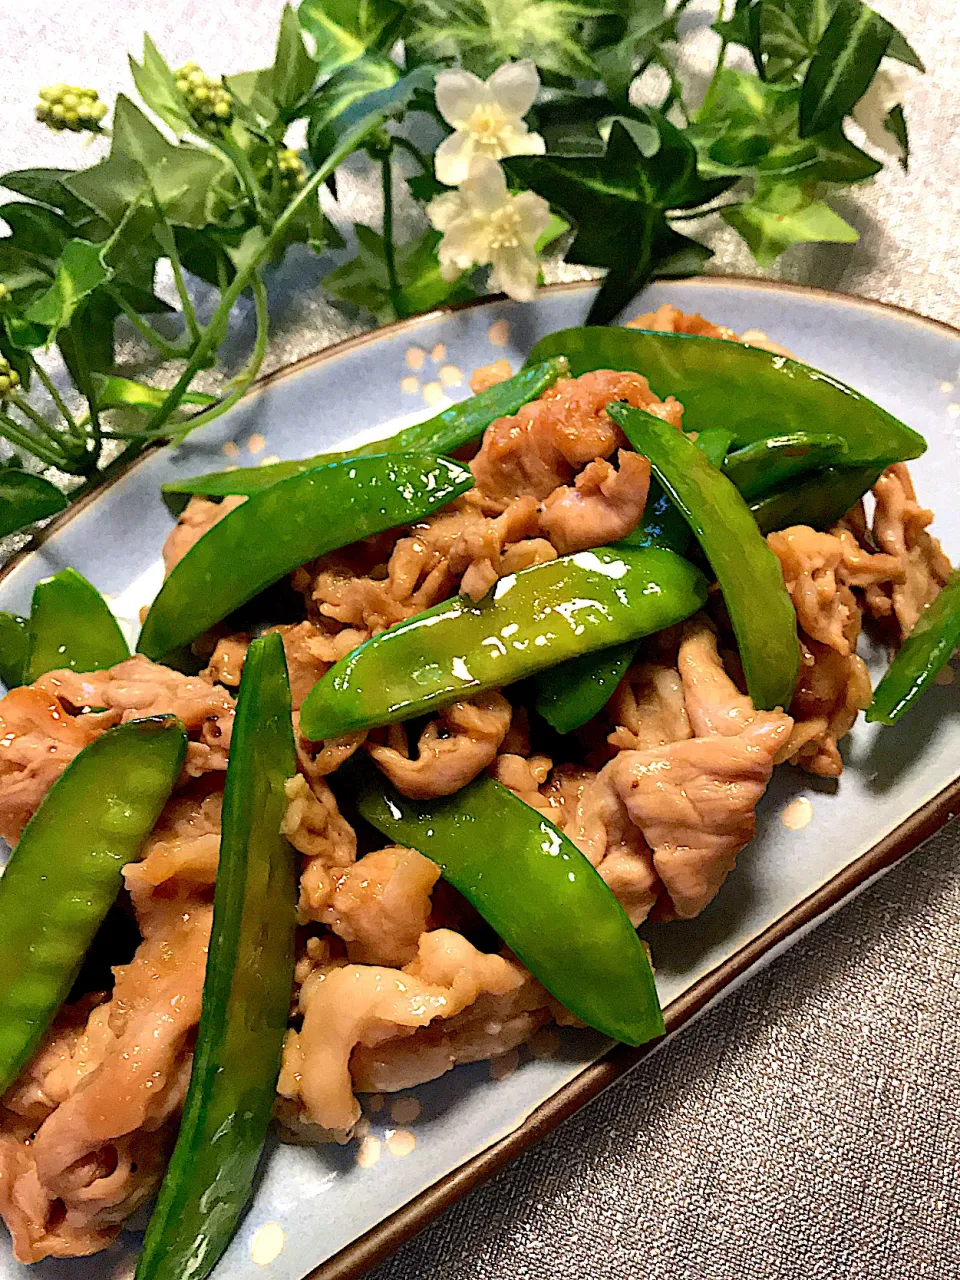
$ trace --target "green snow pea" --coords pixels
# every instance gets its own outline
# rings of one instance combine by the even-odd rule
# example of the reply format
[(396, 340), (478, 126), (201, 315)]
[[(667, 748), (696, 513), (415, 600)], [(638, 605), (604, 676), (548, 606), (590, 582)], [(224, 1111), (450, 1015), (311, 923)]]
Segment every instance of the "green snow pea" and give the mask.
[(279, 829), (287, 806), (283, 783), (296, 772), (289, 685), (281, 638), (274, 632), (252, 642), (244, 666), (224, 792), (223, 820), (212, 929), (196, 1048), (178, 1139), (151, 1218), (136, 1271), (137, 1280), (204, 1280), (228, 1245), (249, 1196), (271, 1118), (293, 983), (297, 858)]
[(711, 338), (619, 328), (585, 327), (554, 332), (538, 342), (528, 358), (531, 363), (562, 354), (569, 358), (571, 377), (596, 369), (636, 370), (647, 376), (653, 389), (662, 397), (673, 393), (684, 405), (684, 430), (696, 432), (721, 423), (733, 432), (737, 449), (773, 435), (826, 431), (842, 437), (848, 447), (844, 466), (875, 465), (879, 471), (892, 462), (919, 457), (926, 449), (924, 438), (867, 398), (831, 376), (792, 359), (738, 343)]
[(832, 465), (843, 466), (847, 453), (847, 444), (843, 437), (834, 434), (800, 431), (785, 435), (772, 436), (752, 443), (727, 455), (723, 462), (724, 473), (732, 480), (744, 498), (749, 501), (785, 486), (796, 478)]
[(458, 595), (371, 638), (332, 667), (312, 689), (301, 709), (301, 731), (311, 741), (337, 737), (354, 730), (398, 722), (442, 707), (484, 689), (504, 686), (574, 656), (649, 634), (693, 614), (705, 602), (707, 586), (702, 574), (686, 561), (666, 550), (609, 547), (575, 553), (502, 578), (479, 603)]
[(290, 477), (256, 493), (210, 529), (179, 562), (164, 583), (145, 620), (138, 643), (138, 650), (155, 660), (194, 640), (197, 636), (288, 573), (313, 558), (373, 534), (427, 516), (473, 486), (471, 471), (450, 459), (413, 453), (372, 456), (334, 463)]
[(734, 486), (683, 433), (643, 411), (615, 403), (607, 408), (611, 416), (623, 429), (634, 448), (650, 458), (652, 468), (672, 500), (683, 513), (707, 557), (723, 593), (737, 641), (749, 693), (759, 710), (790, 705), (799, 670), (800, 655), (794, 607), (786, 590), (778, 560), (766, 544), (747, 505)]
[(792, 486), (756, 498), (750, 504), (756, 522), (763, 534), (800, 524), (809, 525), (819, 530), (825, 530), (842, 518), (873, 485), (882, 471), (876, 467), (827, 468), (813, 473)]
[(106, 669), (130, 657), (129, 648), (116, 620), (102, 596), (93, 585), (73, 568), (66, 568), (56, 575), (38, 582), (34, 589), (29, 622), (30, 650), (24, 673), (24, 683), (31, 683), (48, 671), (62, 669), (84, 672)]
[(7, 611), (0, 611), (0, 678), (8, 690), (23, 683), (30, 650), (29, 619)]
[[(540, 673), (534, 678), (535, 706), (540, 715), (558, 732), (567, 733), (587, 722), (603, 708), (631, 664), (639, 647), (636, 640), (595, 653), (586, 654)], [(693, 539), (688, 525), (654, 476), (642, 521), (636, 530), (621, 541), (623, 546), (660, 546), (684, 555)], [(715, 466), (721, 466), (733, 436), (723, 428), (709, 428), (699, 434), (696, 445)]]
[(894, 725), (910, 709), (935, 679), (960, 643), (960, 569), (953, 572), (938, 595), (922, 614), (875, 690), (873, 702), (866, 712), (866, 721)]
[(490, 424), (499, 418), (515, 414), (522, 406), (542, 394), (566, 371), (566, 361), (561, 357), (553, 357), (532, 366), (476, 395), (454, 404), (428, 420), (406, 428), (385, 439), (364, 443), (347, 450), (323, 453), (301, 460), (282, 461), (265, 467), (251, 467), (217, 472), (170, 482), (163, 486), (164, 495), (187, 495), (224, 496), (230, 494), (251, 494), (280, 480), (332, 462), (388, 452), (415, 452), (447, 454), (479, 438)]
[(168, 716), (131, 721), (109, 730), (81, 751), (51, 788), (25, 828), (0, 881), (0, 1095), (9, 1087), (30, 1057), (71, 988), (88, 948), (122, 886), (121, 867), (137, 858), (180, 773), (186, 750), (186, 732), (178, 719)]
[(632, 924), (611, 891), (577, 847), (552, 824), (496, 781), (483, 774), (455, 795), (421, 803), (398, 794), (369, 764), (347, 775), (361, 778), (356, 799), (361, 815), (391, 841), (416, 849), (441, 867), (442, 873), (471, 903), (543, 986), (578, 1018), (607, 1035), (634, 1046), (663, 1034), (664, 1026), (649, 960)]

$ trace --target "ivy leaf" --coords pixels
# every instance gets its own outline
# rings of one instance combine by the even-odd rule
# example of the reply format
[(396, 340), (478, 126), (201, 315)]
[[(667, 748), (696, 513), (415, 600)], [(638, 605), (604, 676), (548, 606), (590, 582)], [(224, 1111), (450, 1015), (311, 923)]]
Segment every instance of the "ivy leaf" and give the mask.
[(885, 19), (859, 0), (840, 0), (804, 77), (800, 102), (800, 137), (805, 138), (821, 132), (842, 120), (851, 110), (869, 86), (892, 40), (894, 29)]
[(308, 147), (316, 164), (332, 152), (344, 130), (339, 120), (353, 106), (369, 95), (393, 87), (401, 76), (396, 65), (388, 59), (376, 56), (365, 56), (358, 59), (334, 74), (324, 85), (312, 101), (308, 127)]
[(904, 171), (908, 170), (910, 153), (908, 129), (902, 105), (896, 104), (887, 114), (884, 120), (884, 130), (894, 138), (899, 148), (899, 161)]
[(913, 68), (922, 73), (926, 71), (923, 61), (898, 29), (893, 28), (891, 40), (886, 52), (887, 56)]
[(370, 52), (386, 53), (397, 38), (406, 13), (405, 7), (394, 0), (302, 0), (298, 12), (300, 25), (316, 39), (319, 74), (329, 74)]
[(131, 54), (128, 59), (133, 80), (142, 99), (174, 132), (178, 137), (196, 130), (196, 126), (176, 85), (176, 77), (160, 53), (149, 35), (144, 34), (143, 62), (138, 64)]
[[(438, 306), (476, 296), (476, 291), (464, 277), (450, 282), (442, 278), (437, 257), (440, 234), (431, 229), (418, 239), (395, 247), (396, 266), (400, 289), (398, 312), (401, 317), (433, 309)], [(364, 224), (356, 224), (357, 256), (324, 277), (324, 289), (333, 297), (370, 311), (381, 324), (396, 319), (390, 291), (383, 237)]]
[(102, 247), (75, 238), (67, 243), (57, 263), (53, 284), (24, 313), (26, 321), (46, 326), (49, 331), (49, 340), (53, 339), (61, 329), (69, 325), (80, 303), (110, 278), (111, 273), (103, 262)]
[(797, 70), (814, 56), (827, 24), (828, 13), (825, 5), (807, 0), (760, 0), (758, 16), (760, 53), (763, 60), (765, 79), (772, 82), (786, 81), (792, 84)]
[(318, 63), (309, 55), (303, 40), (301, 25), (294, 10), (287, 3), (283, 10), (274, 62), (269, 74), (269, 87), (262, 85), (283, 112), (292, 112), (310, 92), (318, 75)]
[(798, 184), (781, 183), (759, 184), (752, 201), (722, 210), (722, 218), (745, 239), (760, 266), (768, 267), (791, 245), (803, 242), (852, 243), (858, 241), (858, 233), (824, 202), (812, 198)]
[[(422, 66), (396, 80), (392, 85), (354, 98), (337, 113), (322, 118), (318, 127), (312, 119), (308, 129), (308, 146), (313, 163), (320, 167), (328, 154), (332, 143), (355, 129), (367, 128), (368, 133), (392, 119), (402, 117), (406, 111), (418, 109), (418, 97), (432, 93), (437, 70), (435, 66)], [(360, 69), (360, 74), (365, 74), (365, 69)]]
[(220, 156), (187, 143), (171, 144), (127, 96), (120, 94), (115, 109), (111, 152), (107, 159), (87, 170), (78, 172), (65, 180), (69, 190), (114, 226), (119, 224), (130, 205), (140, 201), (149, 204), (151, 193), (171, 223), (181, 226), (201, 227), (213, 220), (213, 211), (221, 197), (227, 170), (226, 161)]
[(610, 115), (610, 102), (605, 98), (572, 91), (560, 91), (551, 99), (535, 108), (537, 130), (544, 138), (548, 154), (567, 156), (602, 156), (606, 144), (600, 133), (600, 122)]
[(39, 476), (16, 469), (5, 468), (0, 471), (0, 537), (18, 531), (39, 520), (46, 518), (65, 509), (68, 504), (64, 495), (51, 483)]
[(840, 123), (810, 140), (816, 145), (817, 159), (804, 174), (804, 179), (850, 184), (864, 181), (874, 176), (882, 170), (883, 165), (854, 144), (845, 135)]
[(60, 211), (71, 225), (77, 229), (92, 216), (88, 206), (72, 194), (64, 182), (77, 171), (62, 169), (43, 169), (37, 168), (9, 172), (0, 177), (0, 185), (33, 201)]
[(60, 255), (67, 241), (73, 238), (73, 230), (65, 218), (53, 210), (40, 205), (21, 202), (11, 202), (0, 207), (0, 216), (7, 224), (12, 232), (15, 248), (46, 260), (56, 260)]
[(648, 108), (638, 118), (657, 129), (659, 145), (652, 155), (644, 154), (649, 139), (641, 133), (642, 148), (621, 117), (614, 118), (603, 157), (512, 157), (507, 163), (508, 172), (561, 210), (576, 225), (576, 234), (566, 256), (568, 261), (608, 268), (608, 274), (591, 310), (590, 323), (607, 323), (658, 270), (661, 260), (673, 257), (679, 264), (681, 247), (686, 251), (688, 264), (697, 255), (692, 242), (672, 231), (667, 220), (667, 210), (696, 207), (731, 185), (732, 178), (708, 183), (698, 174), (696, 153), (689, 139), (658, 113)]
[(92, 373), (106, 372), (112, 368), (114, 361), (114, 325), (121, 308), (102, 290), (97, 290), (80, 304), (69, 323), (57, 336), (57, 345), (73, 380), (83, 395), (92, 396), (95, 392), (92, 380)]

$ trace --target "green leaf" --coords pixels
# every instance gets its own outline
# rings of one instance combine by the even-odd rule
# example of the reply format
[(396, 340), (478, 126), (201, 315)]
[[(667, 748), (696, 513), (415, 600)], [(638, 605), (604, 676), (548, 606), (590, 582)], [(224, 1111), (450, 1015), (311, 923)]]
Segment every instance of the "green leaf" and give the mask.
[(609, 116), (611, 104), (607, 98), (573, 92), (559, 94), (549, 101), (535, 107), (536, 129), (544, 138), (548, 154), (568, 156), (602, 156), (606, 144), (600, 132), (600, 122)]
[[(383, 238), (369, 227), (357, 223), (357, 256), (326, 276), (323, 282), (325, 291), (333, 297), (370, 311), (381, 324), (396, 319), (390, 295)], [(448, 303), (476, 296), (476, 290), (463, 278), (450, 282), (442, 279), (437, 258), (438, 233), (430, 229), (417, 240), (396, 246), (396, 265), (400, 288), (400, 316), (412, 315)]]
[(80, 303), (111, 277), (110, 272), (103, 262), (102, 247), (77, 239), (67, 243), (57, 263), (54, 281), (50, 288), (35, 301), (25, 313), (25, 320), (48, 327), (51, 341), (63, 327), (69, 325)]
[(794, 76), (801, 67), (813, 57), (826, 28), (830, 14), (830, 6), (823, 0), (760, 0), (757, 15), (759, 50), (763, 63), (764, 77), (767, 81), (794, 83)]
[[(148, 412), (158, 408), (166, 398), (167, 390), (115, 375), (98, 376), (94, 379), (97, 405), (102, 410), (126, 408), (132, 408)], [(206, 406), (216, 402), (217, 397), (197, 392), (187, 392), (183, 398), (183, 403)]]
[(77, 171), (62, 169), (25, 169), (4, 174), (0, 179), (1, 185), (31, 200), (60, 211), (73, 226), (77, 227), (90, 217), (90, 210), (86, 204), (75, 197), (66, 186), (65, 180)]
[(116, 105), (110, 157), (99, 164), (71, 176), (66, 182), (70, 192), (94, 209), (115, 227), (120, 223), (129, 207), (138, 202), (151, 203), (151, 192), (170, 222), (179, 226), (202, 227), (214, 219), (214, 210), (220, 200), (228, 170), (226, 160), (221, 156), (186, 143), (171, 144), (127, 97), (121, 94)]
[(318, 66), (305, 47), (300, 24), (294, 11), (289, 4), (284, 6), (273, 67), (269, 74), (269, 92), (275, 103), (285, 112), (290, 112), (310, 93), (318, 74)]
[(318, 130), (312, 123), (308, 130), (308, 145), (314, 164), (321, 165), (329, 152), (324, 150), (335, 132), (337, 140), (356, 129), (365, 128), (369, 131), (381, 126), (391, 119), (402, 117), (406, 111), (416, 109), (418, 96), (432, 93), (437, 67), (421, 66), (399, 79), (392, 85), (356, 98), (338, 114), (328, 119)]
[(924, 73), (926, 69), (924, 64), (920, 57), (904, 37), (900, 31), (894, 28), (889, 45), (885, 55)]
[(11, 202), (0, 207), (0, 216), (7, 224), (13, 234), (14, 248), (52, 261), (58, 258), (68, 240), (74, 237), (69, 223), (58, 213), (41, 205), (18, 202)]
[(791, 245), (802, 242), (854, 243), (859, 234), (824, 202), (810, 197), (798, 186), (786, 182), (758, 186), (758, 191), (751, 201), (723, 210), (721, 217), (745, 239), (760, 266), (768, 267)]
[(840, 0), (804, 78), (800, 103), (800, 137), (805, 138), (824, 131), (840, 121), (847, 115), (869, 86), (892, 40), (894, 29), (886, 20), (859, 0)]
[(137, 89), (142, 99), (179, 137), (186, 133), (196, 131), (196, 126), (176, 85), (176, 77), (159, 52), (149, 35), (145, 34), (142, 65), (129, 55), (130, 69)]
[(0, 473), (0, 537), (24, 528), (38, 520), (46, 518), (66, 508), (67, 500), (60, 490), (42, 477), (19, 470), (4, 468)]
[(399, 68), (387, 58), (367, 56), (358, 59), (332, 76), (313, 99), (308, 123), (308, 147), (316, 164), (332, 152), (344, 130), (339, 121), (349, 109), (368, 95), (392, 88), (400, 78)]
[(30, 288), (41, 284), (49, 284), (52, 278), (52, 270), (45, 261), (15, 246), (10, 238), (0, 239), (0, 279), (11, 292)]
[(587, 31), (600, 15), (629, 8), (618, 3), (565, 0), (484, 0), (478, 3), (467, 0), (414, 0), (409, 6), (409, 20), (404, 43), (412, 61), (454, 61), (485, 78), (505, 61), (529, 58), (535, 62), (543, 78), (596, 79), (600, 71), (587, 49)]
[(57, 335), (57, 345), (73, 380), (83, 395), (93, 395), (94, 390), (91, 379), (92, 373), (109, 371), (114, 364), (114, 326), (120, 309), (114, 300), (102, 290), (97, 290), (80, 304), (67, 327)]
[(387, 52), (399, 34), (406, 12), (404, 6), (394, 0), (302, 0), (298, 12), (300, 25), (316, 39), (318, 69), (320, 74), (329, 74), (370, 52)]
[(804, 179), (849, 184), (863, 181), (873, 177), (882, 170), (883, 165), (851, 142), (845, 135), (841, 124), (838, 124), (811, 139), (817, 150), (817, 160), (804, 174)]
[(905, 172), (908, 170), (910, 153), (908, 129), (902, 105), (896, 104), (888, 113), (884, 121), (884, 128), (897, 142), (899, 149), (899, 159), (901, 166)]
[(0, 611), (0, 678), (8, 690), (23, 684), (31, 646), (29, 626), (29, 620), (18, 615), (5, 611)]

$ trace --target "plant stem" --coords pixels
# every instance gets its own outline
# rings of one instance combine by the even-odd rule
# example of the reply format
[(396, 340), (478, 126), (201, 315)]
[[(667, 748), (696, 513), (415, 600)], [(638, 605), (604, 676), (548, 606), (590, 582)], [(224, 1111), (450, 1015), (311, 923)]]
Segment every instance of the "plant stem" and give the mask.
[(162, 229), (161, 244), (170, 262), (175, 283), (185, 321), (194, 343), (200, 340), (200, 327), (198, 323), (194, 306), (185, 282), (182, 264), (176, 244), (175, 234), (159, 205), (155, 200), (155, 207)]
[(43, 416), (21, 394), (10, 395), (10, 403), (14, 404), (41, 432), (50, 442), (53, 448), (65, 456), (63, 438), (59, 432), (49, 424)]
[(396, 263), (396, 253), (393, 230), (393, 201), (392, 152), (387, 150), (381, 157), (382, 186), (383, 194), (383, 232), (384, 254), (390, 297), (395, 319), (402, 318), (402, 298)]
[(402, 148), (406, 151), (417, 161), (423, 172), (428, 174), (432, 172), (432, 166), (430, 162), (420, 149), (407, 139), (401, 136), (392, 136), (393, 146)]
[[(218, 344), (217, 335), (223, 332), (231, 309), (262, 264), (269, 259), (308, 200), (312, 199), (320, 186), (365, 137), (382, 123), (374, 116), (344, 135), (340, 143), (292, 199), (277, 219), (270, 233), (245, 265), (237, 271), (232, 282), (223, 292), (219, 306), (196, 344), (185, 369), (147, 424), (147, 430), (156, 435), (179, 405), (193, 378)], [(182, 426), (190, 430), (190, 420)], [(186, 430), (177, 433), (182, 438)]]
[(670, 222), (694, 220), (720, 212), (725, 208), (737, 206), (741, 201), (733, 200), (695, 210), (669, 214)]
[(253, 205), (258, 221), (263, 229), (269, 233), (271, 222), (263, 206), (261, 189), (245, 151), (224, 134), (213, 140), (215, 145), (230, 161), (248, 198)]
[(26, 451), (47, 464), (62, 469), (70, 469), (64, 465), (64, 459), (55, 455), (52, 450), (43, 441), (39, 440), (19, 424), (4, 414), (0, 413), (0, 436), (5, 438), (16, 447)]
[(71, 432), (81, 443), (85, 438), (84, 434), (63, 398), (57, 389), (52, 379), (36, 358), (31, 353), (30, 360), (34, 371), (54, 402)]
[(170, 343), (152, 328), (126, 300), (121, 293), (114, 285), (107, 283), (104, 287), (109, 296), (113, 299), (133, 326), (149, 344), (167, 359), (184, 359), (188, 353), (186, 349)]
[[(729, 41), (725, 37), (721, 37), (721, 43), (715, 68), (700, 106), (694, 118), (700, 117), (711, 104), (724, 64)], [(724, 15), (726, 7), (726, 0), (720, 0), (716, 22), (721, 23), (724, 19)]]

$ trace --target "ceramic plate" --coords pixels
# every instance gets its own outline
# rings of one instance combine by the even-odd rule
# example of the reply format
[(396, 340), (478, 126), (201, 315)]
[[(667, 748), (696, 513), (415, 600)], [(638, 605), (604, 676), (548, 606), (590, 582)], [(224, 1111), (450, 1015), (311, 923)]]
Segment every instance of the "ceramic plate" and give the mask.
[[(474, 368), (505, 357), (515, 369), (536, 340), (553, 330), (583, 322), (592, 295), (587, 285), (546, 288), (532, 306), (497, 300), (411, 320), (343, 344), (264, 382), (235, 409), (182, 447), (149, 455), (89, 503), (55, 525), (38, 547), (9, 566), (0, 585), (0, 607), (27, 612), (34, 582), (71, 564), (95, 582), (130, 626), (161, 580), (160, 549), (172, 521), (160, 498), (161, 482), (229, 465), (312, 454), (359, 436), (384, 435), (467, 394), (466, 379)], [(647, 1051), (610, 1048), (591, 1032), (548, 1036), (516, 1064), (468, 1066), (392, 1099), (370, 1118), (370, 1137), (358, 1161), (358, 1148), (277, 1146), (271, 1149), (251, 1211), (216, 1273), (220, 1280), (299, 1280), (318, 1267), (317, 1280), (357, 1275), (465, 1190), (588, 1100)], [(914, 847), (960, 806), (960, 686), (942, 683), (894, 730), (858, 725), (845, 745), (847, 767), (839, 784), (780, 768), (760, 807), (758, 835), (702, 918), (649, 930), (669, 1030), (675, 1031)], [(646, 292), (641, 311), (669, 301), (738, 330), (761, 327), (804, 360), (858, 387), (927, 437), (930, 451), (912, 467), (922, 501), (937, 512), (935, 529), (953, 560), (960, 559), (960, 514), (956, 479), (960, 462), (960, 332), (892, 308), (822, 292), (719, 278), (658, 285)], [(106, 1255), (21, 1268), (0, 1243), (0, 1280), (86, 1280), (131, 1276), (139, 1235), (127, 1230)], [(406, 1100), (395, 1118), (390, 1103), (414, 1097), (420, 1111)]]

